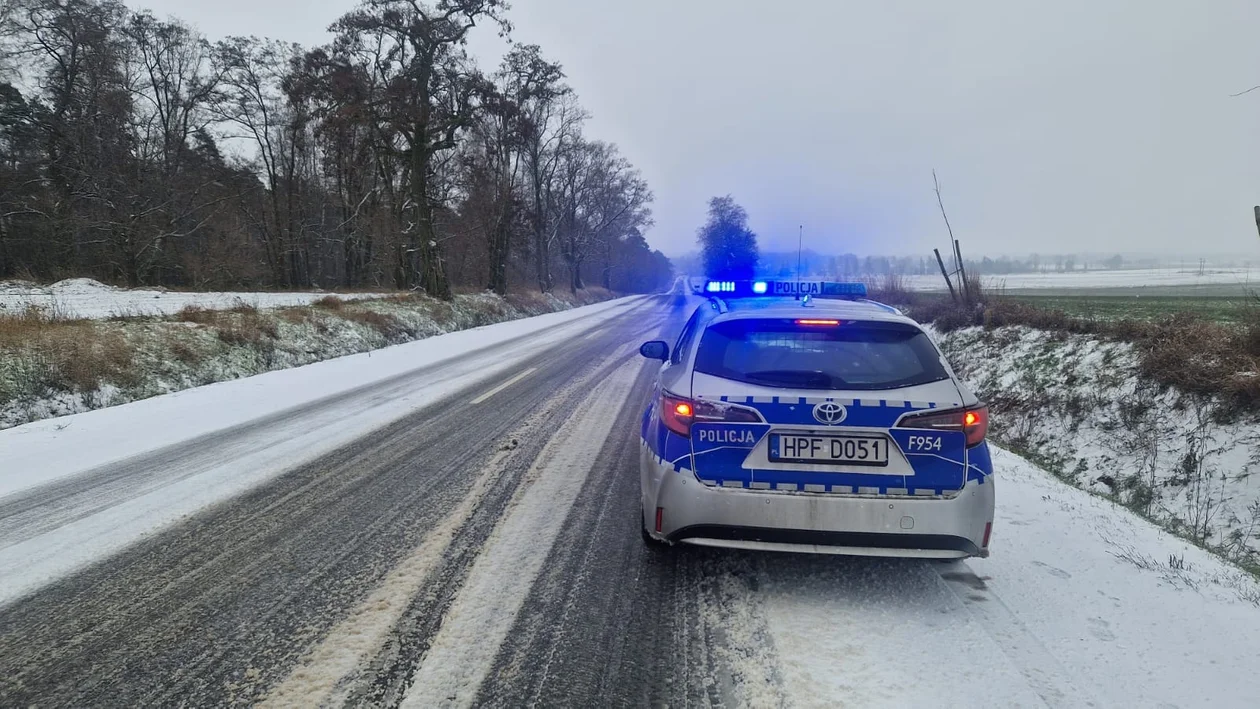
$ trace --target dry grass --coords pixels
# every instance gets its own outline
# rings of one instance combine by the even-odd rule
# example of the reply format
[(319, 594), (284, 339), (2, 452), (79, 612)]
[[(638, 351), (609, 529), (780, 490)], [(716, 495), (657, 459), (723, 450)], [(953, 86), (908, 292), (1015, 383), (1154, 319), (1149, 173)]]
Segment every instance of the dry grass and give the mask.
[(89, 320), (70, 320), (56, 317), (36, 308), (28, 308), (14, 315), (0, 314), (0, 359), (11, 361), (13, 368), (22, 367), (26, 376), (22, 381), (8, 380), (0, 384), (0, 402), (24, 394), (37, 394), (43, 391), (92, 391), (107, 381), (118, 384), (134, 382), (135, 374), (131, 367), (136, 349), (117, 329)]
[(1141, 374), (1156, 382), (1193, 394), (1221, 397), (1229, 412), (1260, 411), (1260, 307), (1254, 308), (1240, 324), (1215, 322), (1193, 313), (1180, 312), (1156, 321), (1128, 319), (1099, 319), (1074, 316), (1058, 309), (1039, 307), (1020, 300), (982, 294), (981, 302), (971, 305), (953, 302), (948, 297), (911, 294), (908, 312), (914, 318), (946, 332), (970, 326), (987, 327), (1024, 326), (1046, 331), (1077, 334), (1133, 343), (1138, 353)]
[(195, 365), (203, 361), (204, 357), (202, 351), (181, 339), (173, 337), (168, 337), (165, 341), (165, 347), (175, 359), (187, 365)]
[(393, 316), (366, 309), (347, 309), (341, 313), (341, 316), (350, 321), (366, 325), (376, 330), (387, 339), (392, 340), (403, 336), (410, 337), (415, 335), (402, 321)]
[(312, 303), (313, 307), (319, 308), (332, 311), (340, 311), (347, 305), (345, 300), (335, 295), (327, 295), (316, 300)]
[(315, 313), (313, 309), (309, 307), (296, 306), (298, 307), (283, 308), (276, 311), (277, 316), (288, 323), (297, 325), (312, 321), (315, 317)]
[(261, 311), (255, 306), (242, 302), (227, 310), (212, 310), (192, 305), (184, 307), (176, 315), (177, 320), (215, 329), (218, 338), (226, 344), (238, 346), (245, 345), (256, 346), (279, 337), (278, 323), (273, 317)]
[(187, 305), (175, 314), (175, 319), (179, 321), (193, 323), (203, 325), (213, 325), (218, 323), (222, 317), (220, 311), (207, 309), (200, 306), (192, 305)]

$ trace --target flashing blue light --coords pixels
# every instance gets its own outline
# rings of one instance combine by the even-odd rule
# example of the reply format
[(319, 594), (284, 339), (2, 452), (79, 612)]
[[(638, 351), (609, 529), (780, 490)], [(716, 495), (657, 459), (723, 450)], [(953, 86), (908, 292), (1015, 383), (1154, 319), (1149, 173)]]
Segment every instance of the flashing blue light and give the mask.
[(711, 295), (726, 297), (749, 297), (756, 296), (779, 297), (820, 297), (865, 298), (867, 294), (865, 285), (861, 283), (848, 283), (817, 281), (723, 281), (712, 280), (704, 284), (703, 291)]

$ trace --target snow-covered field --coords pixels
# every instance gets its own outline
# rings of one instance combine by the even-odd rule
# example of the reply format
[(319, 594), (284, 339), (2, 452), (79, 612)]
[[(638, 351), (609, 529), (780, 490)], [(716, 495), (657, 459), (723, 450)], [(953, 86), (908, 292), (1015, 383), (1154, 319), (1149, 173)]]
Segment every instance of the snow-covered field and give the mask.
[[(1018, 274), (982, 277), (984, 284), (989, 287), (1016, 290), (1067, 290), (1113, 288), (1195, 286), (1246, 286), (1260, 283), (1260, 269), (1236, 268), (1209, 269), (1200, 274), (1198, 269), (1168, 268), (1163, 269), (1104, 270)], [(945, 291), (945, 285), (940, 275), (915, 275), (906, 277), (906, 285), (913, 290), (930, 291)]]
[[(33, 305), (60, 317), (94, 319), (121, 317), (171, 315), (188, 306), (195, 306), (211, 310), (232, 308), (242, 304), (265, 308), (305, 305), (328, 295), (324, 292), (177, 292), (173, 291), (117, 288), (84, 278), (74, 278), (43, 286), (21, 281), (0, 281), (0, 313), (17, 313)], [(379, 298), (384, 294), (353, 293), (336, 295), (343, 299)]]

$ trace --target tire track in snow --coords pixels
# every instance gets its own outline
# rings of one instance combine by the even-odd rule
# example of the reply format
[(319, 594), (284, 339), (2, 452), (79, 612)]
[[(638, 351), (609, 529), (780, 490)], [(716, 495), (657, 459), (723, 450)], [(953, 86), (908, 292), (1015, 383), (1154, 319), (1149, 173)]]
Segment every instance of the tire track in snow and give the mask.
[[(579, 405), (591, 395), (593, 383), (602, 381), (628, 360), (628, 355), (616, 354), (575, 370), (572, 363), (585, 359), (557, 358), (569, 374), (559, 386), (551, 383), (547, 409), (539, 413), (539, 420), (547, 423), (527, 440), (532, 452), (523, 459), (518, 472), (505, 476), (500, 488), (492, 492), (456, 536), (422, 594), (415, 597), (393, 628), (385, 645), (345, 692), (347, 706), (392, 706), (400, 702), (412, 676), (444, 622), (449, 607), (465, 584), (468, 574), (528, 470), (555, 434), (555, 428), (568, 419)], [(659, 328), (659, 320), (650, 317), (647, 322), (621, 323), (621, 329), (609, 332), (619, 339), (632, 339)], [(606, 350), (608, 345), (595, 343), (585, 347)], [(546, 384), (534, 384), (546, 388)]]
[(518, 495), (486, 543), (419, 666), (401, 707), (470, 706), (526, 595), (565, 519), (564, 514), (573, 504), (600, 449), (591, 442), (607, 440), (616, 417), (601, 415), (623, 404), (635, 373), (643, 367), (638, 362), (620, 367), (601, 383), (554, 435), (527, 476)]
[[(708, 550), (685, 546), (667, 550), (644, 546), (639, 535), (639, 425), (643, 404), (653, 388), (654, 367), (643, 368), (628, 398), (615, 413), (616, 421), (542, 566), (473, 703), (477, 706), (733, 706), (725, 697), (728, 683), (716, 657), (717, 631), (705, 623), (701, 609), (716, 602), (706, 592)], [(659, 339), (671, 339), (686, 317), (667, 324)]]
[[(485, 465), (468, 493), (454, 510), (427, 534), (422, 545), (406, 558), (347, 616), (335, 625), (280, 685), (272, 689), (258, 706), (264, 709), (293, 708), (342, 705), (348, 700), (348, 688), (358, 679), (357, 673), (385, 643), (390, 632), (410, 601), (430, 578), (462, 525), (469, 518), (507, 466), (512, 448), (505, 447)], [(511, 436), (512, 441), (518, 440), (528, 433), (528, 427)]]

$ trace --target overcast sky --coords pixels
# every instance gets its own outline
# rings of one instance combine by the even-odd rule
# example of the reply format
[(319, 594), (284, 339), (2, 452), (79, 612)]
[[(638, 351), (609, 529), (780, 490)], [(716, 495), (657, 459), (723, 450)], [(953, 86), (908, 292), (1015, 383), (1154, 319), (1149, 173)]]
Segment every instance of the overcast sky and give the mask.
[[(588, 135), (616, 143), (647, 178), (656, 195), (650, 243), (671, 255), (691, 251), (710, 196), (730, 193), (746, 208), (764, 247), (795, 248), (797, 226), (804, 224), (806, 245), (826, 252), (919, 253), (947, 242), (932, 190), (931, 169), (938, 169), (951, 222), (967, 253), (1148, 251), (1180, 254), (1260, 252), (1251, 207), (1260, 203), (1260, 93), (1229, 97), (1260, 83), (1260, 1), (1160, 2), (1148, 0), (781, 0), (775, 3), (740, 0), (515, 0), (511, 13), (516, 41), (539, 44), (548, 58), (561, 63), (592, 118)], [(331, 0), (135, 0), (135, 5), (188, 20), (213, 39), (229, 34), (257, 34), (312, 45), (326, 41), (325, 27), (354, 3)], [(503, 45), (486, 31), (472, 45), (488, 69), (496, 64)]]

